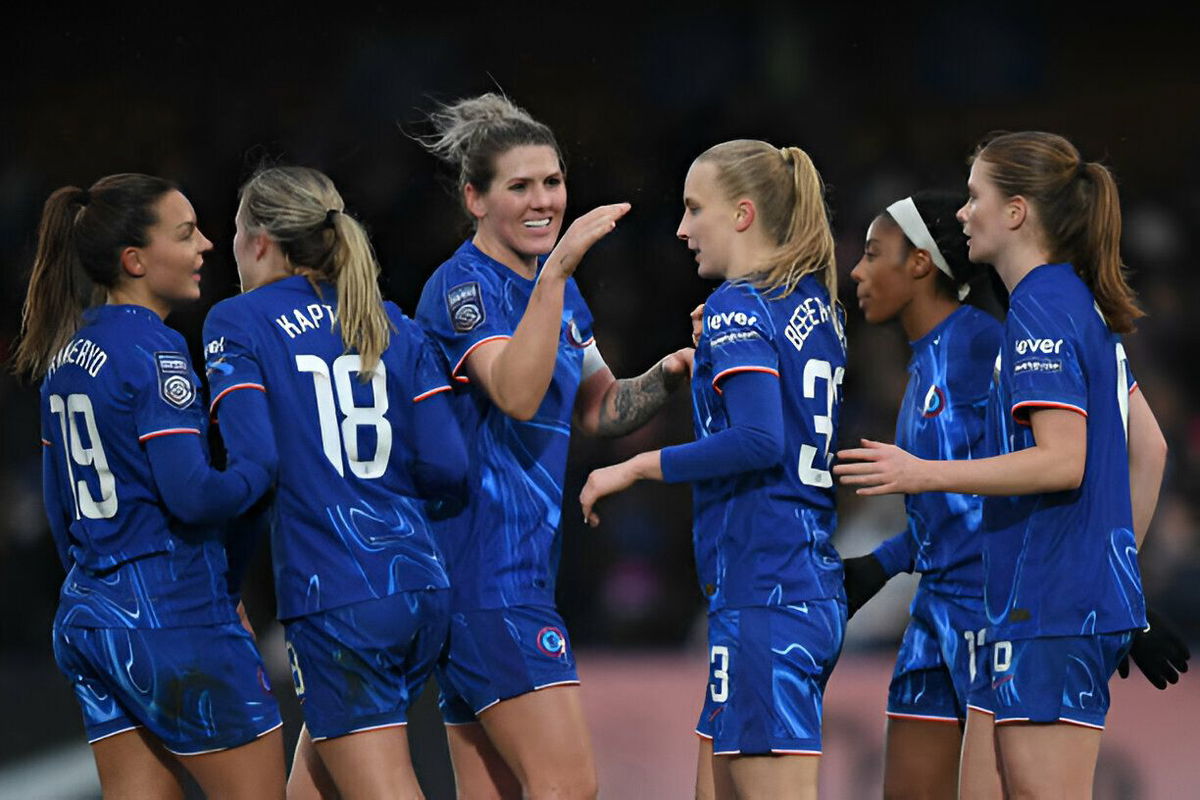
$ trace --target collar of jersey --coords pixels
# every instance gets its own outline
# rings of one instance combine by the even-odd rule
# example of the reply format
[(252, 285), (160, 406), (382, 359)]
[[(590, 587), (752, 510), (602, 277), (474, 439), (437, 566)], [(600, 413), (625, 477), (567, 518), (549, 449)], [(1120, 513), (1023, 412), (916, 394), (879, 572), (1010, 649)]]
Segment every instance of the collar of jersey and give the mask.
[(509, 276), (513, 279), (532, 284), (536, 283), (542, 269), (549, 254), (537, 256), (537, 270), (533, 279), (529, 279), (502, 263), (488, 255), (474, 245), (471, 239), (466, 239), (459, 250), (473, 259), (485, 264), (502, 275)]
[(1031, 282), (1031, 277), (1035, 275), (1042, 277), (1050, 277), (1064, 270), (1068, 271), (1073, 275), (1075, 274), (1073, 265), (1068, 262), (1055, 262), (1040, 265), (1034, 268), (1023, 277), (1013, 289), (1010, 295), (1010, 299), (1020, 291), (1024, 291), (1024, 287)]
[(105, 304), (86, 309), (83, 313), (84, 320), (90, 322), (102, 317), (113, 317), (125, 314), (130, 314), (147, 318), (162, 323), (161, 319), (157, 313), (146, 307), (135, 304)]

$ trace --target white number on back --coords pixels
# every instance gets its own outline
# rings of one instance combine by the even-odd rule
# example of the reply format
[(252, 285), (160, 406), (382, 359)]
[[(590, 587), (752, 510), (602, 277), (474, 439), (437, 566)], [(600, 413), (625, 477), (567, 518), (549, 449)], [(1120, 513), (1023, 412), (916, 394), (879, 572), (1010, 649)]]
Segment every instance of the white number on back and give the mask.
[[(803, 375), (803, 394), (806, 399), (817, 399), (816, 379), (820, 378), (825, 381), (826, 414), (813, 415), (813, 427), (816, 434), (825, 436), (822, 450), (810, 444), (802, 445), (799, 452), (798, 473), (801, 482), (806, 485), (824, 488), (832, 487), (832, 477), (828, 469), (829, 461), (829, 451), (833, 434), (833, 412), (837, 399), (837, 393), (844, 376), (844, 367), (838, 366), (835, 370), (827, 360), (811, 359), (806, 362)], [(813, 466), (819, 454), (821, 467)]]
[[(108, 519), (116, 515), (118, 504), (114, 477), (109, 467), (99, 434), (90, 397), (85, 394), (69, 394), (65, 401), (61, 395), (49, 395), (50, 411), (58, 416), (62, 440), (69, 453), (64, 453), (69, 483), (75, 507), (75, 518)], [(100, 498), (96, 500), (85, 481), (75, 479), (73, 465), (80, 467), (94, 467), (98, 479)], [(78, 426), (78, 418), (83, 419), (86, 430), (88, 446), (83, 445)]]
[(718, 645), (711, 647), (710, 662), (714, 667), (712, 674), (713, 680), (710, 684), (710, 695), (713, 702), (725, 702), (728, 697), (728, 685), (729, 651), (727, 646)]
[[(296, 366), (299, 371), (312, 374), (313, 378), (323, 450), (326, 457), (340, 475), (344, 476), (343, 452), (353, 474), (364, 479), (378, 478), (386, 471), (392, 443), (392, 428), (385, 416), (389, 406), (386, 388), (386, 371), (383, 363), (378, 361), (370, 381), (373, 402), (367, 406), (356, 406), (354, 400), (352, 376), (359, 373), (361, 364), (359, 354), (346, 354), (334, 359), (331, 369), (320, 357), (313, 355), (296, 355)], [(359, 459), (358, 431), (359, 427), (374, 428), (376, 435), (375, 455), (369, 460)], [(341, 415), (340, 427), (338, 423), (339, 410)]]

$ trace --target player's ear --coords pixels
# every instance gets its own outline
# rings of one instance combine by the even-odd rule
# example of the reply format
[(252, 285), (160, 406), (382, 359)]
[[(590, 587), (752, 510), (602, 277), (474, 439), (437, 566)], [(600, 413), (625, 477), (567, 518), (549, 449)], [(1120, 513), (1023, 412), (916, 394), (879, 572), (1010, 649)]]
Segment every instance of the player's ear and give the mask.
[(261, 231), (254, 235), (253, 243), (254, 247), (253, 251), (256, 259), (260, 261), (265, 257), (266, 253), (270, 246), (271, 240), (265, 231)]
[(140, 258), (140, 249), (136, 247), (131, 246), (123, 249), (120, 255), (120, 261), (122, 268), (126, 274), (132, 277), (139, 278), (144, 276), (146, 271), (145, 267)]
[(1030, 216), (1031, 210), (1029, 203), (1022, 195), (1015, 195), (1008, 199), (1004, 209), (1004, 224), (1011, 230), (1015, 230), (1021, 227)]
[(487, 214), (487, 206), (484, 197), (484, 193), (480, 192), (474, 184), (469, 182), (464, 185), (463, 191), (464, 195), (464, 204), (471, 215), (477, 219), (481, 219)]
[(907, 264), (910, 276), (914, 279), (922, 279), (928, 276), (936, 268), (928, 251), (920, 248), (912, 248), (907, 259)]
[(737, 202), (735, 214), (735, 230), (740, 233), (748, 229), (752, 224), (756, 216), (756, 209), (752, 200), (748, 198), (743, 198)]

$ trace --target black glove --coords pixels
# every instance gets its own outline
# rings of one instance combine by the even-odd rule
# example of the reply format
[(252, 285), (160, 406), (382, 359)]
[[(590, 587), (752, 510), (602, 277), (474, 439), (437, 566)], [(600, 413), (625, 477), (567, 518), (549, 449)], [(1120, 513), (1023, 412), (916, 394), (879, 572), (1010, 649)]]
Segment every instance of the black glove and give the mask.
[(1148, 680), (1159, 690), (1166, 689), (1168, 684), (1175, 684), (1179, 679), (1179, 674), (1187, 671), (1187, 662), (1190, 657), (1190, 651), (1182, 639), (1167, 625), (1163, 619), (1147, 608), (1146, 612), (1148, 624), (1145, 629), (1135, 632), (1130, 652), (1119, 664), (1117, 669), (1122, 679), (1128, 676), (1130, 658), (1136, 664)]
[(851, 616), (886, 584), (889, 578), (879, 560), (872, 554), (843, 560), (844, 582), (848, 605), (848, 615)]

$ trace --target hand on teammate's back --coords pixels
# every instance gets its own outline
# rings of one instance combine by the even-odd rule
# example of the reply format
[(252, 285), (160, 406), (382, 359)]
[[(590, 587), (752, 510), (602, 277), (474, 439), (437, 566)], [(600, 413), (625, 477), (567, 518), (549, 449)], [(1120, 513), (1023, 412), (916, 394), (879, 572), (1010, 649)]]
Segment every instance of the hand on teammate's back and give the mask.
[(1190, 657), (1190, 652), (1185, 642), (1166, 624), (1164, 619), (1148, 608), (1146, 612), (1148, 624), (1145, 629), (1135, 632), (1130, 652), (1118, 665), (1118, 672), (1122, 678), (1128, 677), (1130, 659), (1134, 662), (1150, 682), (1159, 690), (1165, 690), (1168, 684), (1175, 684), (1179, 679), (1179, 674), (1187, 671), (1187, 662)]

